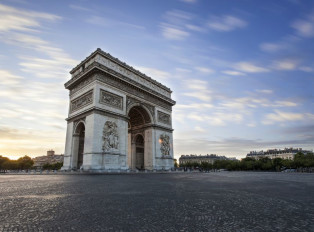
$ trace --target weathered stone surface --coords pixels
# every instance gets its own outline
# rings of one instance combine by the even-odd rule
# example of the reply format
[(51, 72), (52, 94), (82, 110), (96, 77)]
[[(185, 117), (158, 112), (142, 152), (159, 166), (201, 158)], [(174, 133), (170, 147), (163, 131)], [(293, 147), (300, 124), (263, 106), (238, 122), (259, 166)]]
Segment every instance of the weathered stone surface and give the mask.
[(0, 175), (1, 189), (0, 206), (0, 232), (15, 231), (152, 231), (253, 231), (314, 231), (314, 175), (301, 173), (265, 173), (243, 172), (222, 172), (220, 173), (146, 174), (112, 175), (21, 175)]
[[(149, 170), (169, 169), (173, 167), (173, 145), (171, 119), (171, 111), (175, 101), (171, 99), (171, 93), (170, 89), (99, 49), (98, 49), (71, 71), (72, 77), (64, 86), (70, 90), (70, 106), (67, 131), (63, 170), (78, 169), (89, 170), (134, 169), (139, 168)], [(139, 148), (134, 139), (139, 133), (143, 138), (143, 144)], [(140, 160), (141, 165), (134, 165)], [(162, 144), (158, 143), (161, 138)], [(161, 133), (164, 137), (160, 137)]]

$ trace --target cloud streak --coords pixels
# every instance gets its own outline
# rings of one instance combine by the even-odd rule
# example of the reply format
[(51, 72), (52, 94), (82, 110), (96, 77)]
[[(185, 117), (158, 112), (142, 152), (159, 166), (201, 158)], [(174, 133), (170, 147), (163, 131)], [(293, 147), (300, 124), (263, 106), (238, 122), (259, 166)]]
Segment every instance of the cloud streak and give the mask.
[(62, 18), (59, 16), (51, 14), (32, 11), (21, 10), (8, 6), (1, 4), (0, 5), (0, 32), (11, 31), (34, 31), (34, 28), (37, 28), (41, 26), (40, 22), (37, 20), (43, 20), (54, 21), (59, 20)]
[(221, 16), (212, 16), (207, 25), (210, 29), (215, 30), (221, 32), (227, 32), (232, 31), (238, 29), (245, 28), (248, 24), (247, 22), (241, 19), (231, 15), (225, 15)]

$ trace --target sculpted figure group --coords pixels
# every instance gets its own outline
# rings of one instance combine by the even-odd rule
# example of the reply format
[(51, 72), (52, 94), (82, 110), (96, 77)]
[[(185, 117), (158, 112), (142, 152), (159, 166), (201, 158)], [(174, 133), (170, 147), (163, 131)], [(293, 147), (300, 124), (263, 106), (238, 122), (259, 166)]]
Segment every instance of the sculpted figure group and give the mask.
[(165, 156), (169, 156), (170, 154), (170, 138), (167, 134), (164, 134), (160, 135), (160, 140), (161, 146), (160, 151), (161, 149), (161, 154)]
[(119, 140), (119, 138), (117, 130), (117, 126), (115, 122), (107, 121), (104, 126), (103, 133), (103, 150), (106, 151), (118, 150)]

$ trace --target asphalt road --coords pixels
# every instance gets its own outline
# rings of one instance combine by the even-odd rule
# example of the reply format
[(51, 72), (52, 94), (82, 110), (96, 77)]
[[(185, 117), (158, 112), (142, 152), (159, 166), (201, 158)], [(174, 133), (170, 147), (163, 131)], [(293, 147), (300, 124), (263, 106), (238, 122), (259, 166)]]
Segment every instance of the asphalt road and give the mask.
[(114, 175), (0, 175), (0, 231), (137, 231), (304, 231), (314, 231), (314, 174), (296, 173), (268, 173), (246, 172), (223, 172), (217, 173), (132, 174)]

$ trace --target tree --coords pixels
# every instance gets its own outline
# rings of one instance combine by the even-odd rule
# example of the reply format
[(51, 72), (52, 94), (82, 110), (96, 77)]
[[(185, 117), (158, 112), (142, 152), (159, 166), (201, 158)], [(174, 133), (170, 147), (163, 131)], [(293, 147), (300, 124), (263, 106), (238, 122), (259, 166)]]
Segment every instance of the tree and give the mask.
[(45, 170), (57, 170), (61, 169), (62, 165), (63, 167), (63, 162), (56, 162), (58, 163), (50, 164), (48, 163), (44, 164), (42, 168)]
[(34, 162), (29, 156), (26, 156), (22, 157), (17, 160), (18, 164), (18, 168), (21, 169), (29, 169), (33, 166)]
[(7, 164), (10, 160), (8, 159), (10, 158), (4, 157), (0, 155), (0, 172), (2, 170), (6, 170), (7, 169), (6, 166), (7, 168)]
[(281, 158), (276, 158), (272, 160), (272, 162), (274, 170), (279, 171), (280, 171), (283, 166), (283, 159)]

